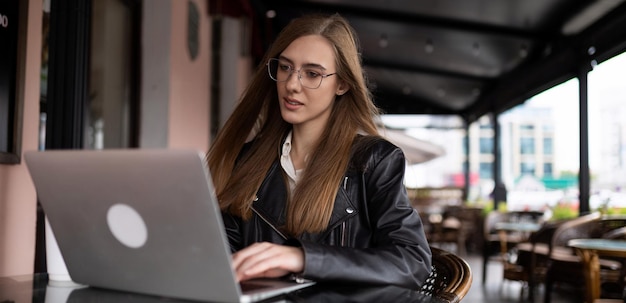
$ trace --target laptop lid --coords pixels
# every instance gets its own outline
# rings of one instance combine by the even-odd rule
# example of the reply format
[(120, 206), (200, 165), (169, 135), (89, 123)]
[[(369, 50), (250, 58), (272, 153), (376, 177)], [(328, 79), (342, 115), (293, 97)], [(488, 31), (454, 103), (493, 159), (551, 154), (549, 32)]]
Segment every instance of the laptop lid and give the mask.
[[(120, 149), (116, 150), (60, 150), (25, 153), (25, 160), (36, 188), (39, 200), (45, 212), (73, 281), (91, 286), (185, 299), (236, 302), (254, 301), (292, 290), (287, 289), (253, 297), (243, 296), (232, 269), (230, 251), (213, 186), (201, 153), (189, 150)], [(309, 285), (288, 283), (293, 290)]]

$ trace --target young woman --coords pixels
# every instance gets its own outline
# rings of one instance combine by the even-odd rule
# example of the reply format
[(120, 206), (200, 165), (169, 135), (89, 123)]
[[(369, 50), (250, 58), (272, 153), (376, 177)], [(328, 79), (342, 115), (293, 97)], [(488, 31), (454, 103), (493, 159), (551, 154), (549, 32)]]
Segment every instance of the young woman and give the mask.
[(326, 16), (314, 15), (295, 19), (280, 33), (254, 75), (239, 104), (218, 135), (208, 155), (208, 163), (215, 185), (233, 254), (233, 263), (239, 281), (261, 277), (278, 277), (290, 274), (317, 281), (332, 281), (395, 285), (417, 289), (431, 271), (431, 253), (424, 234), (420, 217), (411, 206), (403, 183), (405, 160), (402, 150), (378, 136), (375, 120), (379, 113), (368, 90), (362, 69), (357, 37), (348, 22), (338, 15)]

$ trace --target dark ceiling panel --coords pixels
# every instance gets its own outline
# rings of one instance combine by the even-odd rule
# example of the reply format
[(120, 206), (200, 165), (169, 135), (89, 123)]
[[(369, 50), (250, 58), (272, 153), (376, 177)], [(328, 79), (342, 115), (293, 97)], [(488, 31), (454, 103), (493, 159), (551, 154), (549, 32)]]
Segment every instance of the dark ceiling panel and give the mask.
[(433, 0), (409, 1), (397, 0), (393, 1), (365, 0), (311, 0), (302, 2), (308, 2), (312, 4), (365, 9), (376, 11), (384, 11), (409, 14), (413, 15), (417, 18), (449, 20), (454, 23), (464, 22), (535, 31), (543, 30), (545, 25), (553, 18), (559, 16), (564, 6), (570, 7), (575, 10), (579, 9), (587, 1), (571, 0), (473, 0), (468, 1), (458, 0)]
[(482, 87), (482, 82), (462, 79), (452, 79), (445, 77), (424, 73), (411, 73), (380, 68), (365, 68), (374, 85), (374, 95), (381, 91), (393, 91), (401, 94), (408, 98), (415, 98), (423, 100), (429, 100), (431, 104), (436, 104), (442, 107), (447, 107), (455, 111), (461, 110), (471, 105), (480, 94)]
[[(427, 114), (458, 115), (470, 123), (488, 112), (501, 112), (550, 87), (577, 75), (580, 71), (589, 68), (592, 60), (605, 60), (626, 50), (626, 0), (386, 0), (248, 0), (256, 12), (257, 19), (256, 29), (262, 29), (261, 41), (267, 46), (290, 19), (306, 13), (339, 13), (348, 19), (359, 35), (364, 65), (372, 85), (376, 103), (388, 113), (401, 114)], [(607, 12), (596, 21), (590, 12), (602, 11), (603, 6)], [(577, 28), (573, 33), (564, 34), (564, 28)], [(583, 15), (578, 24), (567, 23)]]
[(518, 66), (533, 49), (534, 44), (532, 40), (493, 34), (479, 34), (461, 29), (452, 30), (420, 25), (409, 25), (396, 22), (373, 20), (356, 17), (349, 17), (350, 22), (359, 34), (365, 60), (384, 61), (393, 65), (397, 64), (455, 73), (464, 74), (468, 76), (494, 78)]

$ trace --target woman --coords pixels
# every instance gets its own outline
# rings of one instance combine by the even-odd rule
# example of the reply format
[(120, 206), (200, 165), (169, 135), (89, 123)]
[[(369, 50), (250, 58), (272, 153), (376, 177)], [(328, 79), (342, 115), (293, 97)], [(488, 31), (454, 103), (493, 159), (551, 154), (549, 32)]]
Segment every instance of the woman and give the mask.
[(403, 182), (405, 159), (401, 150), (378, 136), (375, 121), (379, 113), (364, 80), (356, 34), (346, 20), (337, 15), (329, 16), (306, 16), (293, 20), (279, 35), (253, 77), (239, 104), (216, 138), (208, 157), (208, 164), (213, 177), (233, 255), (233, 266), (240, 281), (261, 277), (278, 277), (290, 274), (317, 281), (333, 281), (396, 285), (415, 289), (421, 285), (430, 272), (431, 256), (419, 216), (410, 205)]

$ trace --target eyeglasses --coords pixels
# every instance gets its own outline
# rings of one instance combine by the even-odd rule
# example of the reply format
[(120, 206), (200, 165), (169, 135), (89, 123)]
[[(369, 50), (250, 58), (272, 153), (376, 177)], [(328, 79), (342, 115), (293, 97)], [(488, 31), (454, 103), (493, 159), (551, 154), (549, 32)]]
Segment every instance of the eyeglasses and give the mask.
[(267, 63), (268, 72), (271, 79), (277, 82), (286, 82), (295, 71), (302, 86), (311, 89), (316, 89), (320, 87), (323, 79), (336, 74), (337, 73), (324, 74), (322, 68), (312, 67), (304, 67), (299, 70), (295, 70), (291, 64), (280, 59), (272, 58)]

